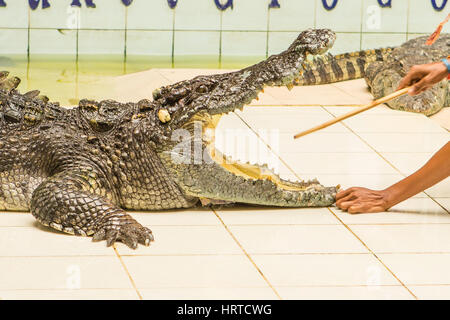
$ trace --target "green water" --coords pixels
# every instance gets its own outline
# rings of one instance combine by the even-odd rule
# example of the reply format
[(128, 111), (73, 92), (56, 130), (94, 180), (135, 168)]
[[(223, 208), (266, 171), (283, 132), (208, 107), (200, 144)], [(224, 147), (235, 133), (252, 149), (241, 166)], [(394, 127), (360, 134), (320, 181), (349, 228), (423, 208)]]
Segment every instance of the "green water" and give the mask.
[(158, 68), (190, 68), (213, 69), (240, 69), (260, 61), (265, 57), (243, 57), (221, 58), (221, 60), (216, 56), (198, 56), (168, 57), (164, 56), (142, 57), (129, 57), (125, 60), (122, 56), (81, 56), (76, 59), (72, 56), (56, 55), (31, 56), (28, 60), (27, 56), (10, 56), (0, 56), (0, 70), (7, 70), (13, 75), (18, 76), (22, 81), (18, 89), (22, 92), (38, 89), (53, 101), (58, 101), (63, 105), (71, 105), (83, 98), (92, 97), (96, 89), (96, 84), (104, 80), (118, 76)]

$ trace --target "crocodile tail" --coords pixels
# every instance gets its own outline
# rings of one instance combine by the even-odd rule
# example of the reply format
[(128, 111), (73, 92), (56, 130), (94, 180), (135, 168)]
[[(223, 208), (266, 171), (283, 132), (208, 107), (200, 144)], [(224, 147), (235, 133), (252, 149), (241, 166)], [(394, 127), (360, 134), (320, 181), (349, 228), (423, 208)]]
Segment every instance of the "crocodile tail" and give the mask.
[(365, 76), (365, 70), (370, 63), (376, 61), (384, 61), (386, 58), (394, 48), (388, 47), (389, 48), (376, 49), (359, 51), (341, 54), (334, 56), (330, 54), (323, 56), (316, 57), (311, 61), (303, 62), (303, 69), (299, 78), (295, 81), (295, 85), (303, 86), (304, 85), (314, 85), (325, 84), (361, 78)]

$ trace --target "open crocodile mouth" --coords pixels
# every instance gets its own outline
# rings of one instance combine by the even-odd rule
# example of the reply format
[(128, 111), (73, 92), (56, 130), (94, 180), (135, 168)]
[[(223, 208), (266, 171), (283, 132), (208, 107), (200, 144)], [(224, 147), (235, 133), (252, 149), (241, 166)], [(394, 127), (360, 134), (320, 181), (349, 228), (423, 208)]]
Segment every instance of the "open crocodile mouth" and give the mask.
[[(267, 165), (262, 165), (246, 163), (233, 159), (216, 148), (216, 129), (222, 117), (238, 109), (243, 111), (245, 105), (243, 105), (232, 110), (228, 110), (222, 113), (210, 114), (206, 112), (201, 112), (196, 114), (190, 119), (189, 123), (201, 122), (202, 134), (202, 143), (208, 154), (211, 159), (218, 164), (225, 170), (237, 176), (245, 178), (247, 180), (266, 180), (271, 182), (281, 189), (292, 191), (303, 191), (311, 188), (320, 189), (324, 188), (317, 179), (306, 181), (292, 181), (281, 178), (276, 172)], [(327, 49), (319, 54), (307, 54), (307, 61), (312, 61), (325, 58), (327, 54)], [(294, 76), (285, 86), (290, 90), (303, 73), (304, 69), (302, 67), (297, 76)], [(336, 189), (340, 188), (339, 184)]]
[(210, 115), (206, 113), (202, 113), (194, 116), (192, 120), (202, 123), (202, 142), (206, 151), (211, 159), (218, 164), (225, 170), (237, 176), (242, 177), (247, 180), (265, 180), (271, 182), (281, 189), (291, 191), (303, 191), (309, 188), (324, 188), (316, 179), (308, 181), (292, 181), (283, 179), (277, 174), (267, 165), (262, 165), (246, 163), (233, 159), (216, 148), (216, 129), (222, 117), (226, 113), (220, 114)]
[[(180, 137), (177, 133), (170, 151), (163, 153), (162, 157), (171, 161), (169, 169), (182, 189), (190, 196), (236, 202), (295, 207), (330, 205), (334, 200), (336, 187), (324, 187), (317, 180), (307, 181), (291, 181), (283, 179), (266, 165), (251, 164), (233, 160), (216, 147), (216, 129), (222, 115), (240, 109), (252, 102), (265, 87), (285, 86), (289, 89), (295, 85), (295, 81), (301, 78), (304, 71), (307, 56), (322, 55), (334, 44), (335, 35), (331, 30), (325, 29), (312, 30), (308, 29), (300, 34), (288, 49), (277, 55), (273, 55), (261, 62), (242, 70), (211, 76), (199, 76), (187, 82), (182, 82), (165, 87), (153, 96), (161, 105), (174, 104), (173, 119), (169, 123), (171, 129), (184, 129)], [(198, 156), (200, 151), (203, 156), (201, 162)], [(168, 112), (172, 112), (169, 107)]]

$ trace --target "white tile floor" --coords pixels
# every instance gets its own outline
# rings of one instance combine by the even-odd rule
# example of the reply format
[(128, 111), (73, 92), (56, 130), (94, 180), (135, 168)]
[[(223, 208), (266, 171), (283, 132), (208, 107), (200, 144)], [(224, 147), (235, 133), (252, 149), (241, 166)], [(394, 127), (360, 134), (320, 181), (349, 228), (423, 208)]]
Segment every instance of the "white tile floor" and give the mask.
[[(246, 206), (217, 209), (176, 210), (165, 212), (131, 213), (143, 224), (153, 229), (156, 239), (153, 246), (132, 251), (120, 243), (109, 249), (102, 243), (91, 243), (90, 239), (65, 235), (40, 226), (29, 213), (0, 213), (0, 299), (301, 299), (450, 299), (450, 178), (441, 183), (383, 213), (350, 215), (335, 208), (283, 209)], [(295, 88), (291, 91), (281, 88), (268, 88), (252, 106), (223, 118), (217, 130), (218, 148), (230, 147), (234, 157), (252, 159), (256, 149), (258, 162), (270, 162), (285, 178), (318, 178), (325, 185), (341, 184), (344, 188), (356, 185), (372, 188), (384, 188), (419, 168), (450, 138), (450, 134), (435, 122), (421, 115), (394, 111), (381, 106), (317, 133), (294, 141), (291, 135), (334, 117), (371, 100), (362, 79), (333, 85)], [(115, 94), (122, 100), (137, 100), (147, 96), (159, 85), (214, 71), (210, 70), (154, 70), (147, 72), (120, 77), (121, 91)], [(243, 140), (243, 133), (249, 144), (236, 147), (235, 143)], [(238, 129), (240, 140), (231, 134)]]

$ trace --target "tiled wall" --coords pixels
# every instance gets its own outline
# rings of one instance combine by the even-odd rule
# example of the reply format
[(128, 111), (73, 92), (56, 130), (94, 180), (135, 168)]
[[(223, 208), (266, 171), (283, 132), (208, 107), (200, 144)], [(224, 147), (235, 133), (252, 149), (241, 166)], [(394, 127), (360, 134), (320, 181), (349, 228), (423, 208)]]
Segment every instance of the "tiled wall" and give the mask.
[[(0, 55), (17, 54), (29, 55), (60, 54), (81, 58), (95, 54), (114, 54), (129, 59), (139, 56), (166, 56), (173, 60), (183, 56), (205, 55), (223, 60), (245, 56), (262, 57), (284, 50), (300, 31), (309, 27), (325, 27), (333, 29), (339, 35), (333, 53), (399, 44), (417, 35), (431, 33), (449, 12), (450, 3), (441, 11), (434, 10), (430, 0), (392, 0), (392, 8), (381, 8), (376, 0), (338, 0), (337, 6), (331, 11), (325, 10), (321, 0), (279, 0), (281, 8), (268, 9), (269, 0), (234, 0), (234, 7), (221, 12), (212, 0), (179, 0), (175, 9), (170, 9), (167, 0), (135, 0), (128, 8), (119, 0), (95, 0), (96, 8), (87, 8), (82, 0), (82, 8), (70, 7), (71, 0), (49, 0), (51, 7), (43, 10), (41, 3), (36, 10), (31, 10), (27, 0), (6, 0), (7, 7), (0, 7)], [(450, 30), (447, 25), (443, 32)], [(435, 0), (439, 5), (442, 0)]]

